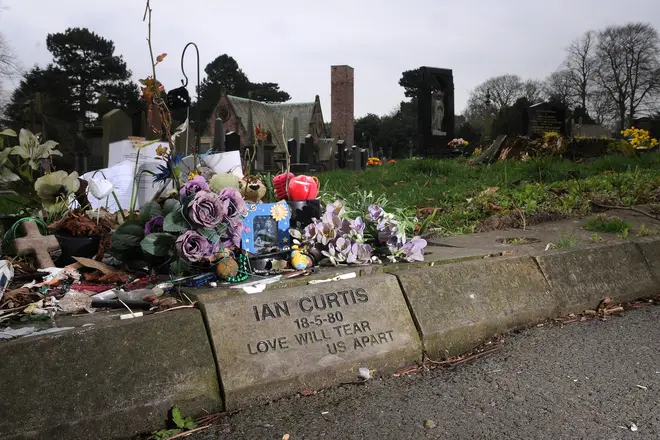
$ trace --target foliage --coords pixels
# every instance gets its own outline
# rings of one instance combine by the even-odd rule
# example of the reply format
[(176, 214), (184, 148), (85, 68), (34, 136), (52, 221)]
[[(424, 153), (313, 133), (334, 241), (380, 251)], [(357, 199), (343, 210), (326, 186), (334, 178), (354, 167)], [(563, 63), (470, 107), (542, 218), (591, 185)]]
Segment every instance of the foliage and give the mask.
[(257, 101), (270, 102), (285, 102), (291, 99), (289, 94), (279, 89), (279, 84), (270, 82), (258, 83), (252, 83), (247, 76), (239, 67), (235, 59), (226, 53), (217, 57), (204, 68), (206, 75), (200, 86), (198, 103), (200, 107), (203, 129), (207, 128), (208, 120), (216, 106), (223, 90), (228, 94), (244, 98), (250, 98)]
[(605, 233), (622, 233), (628, 230), (632, 227), (631, 223), (625, 220), (615, 217), (610, 217), (601, 215), (587, 221), (584, 227), (586, 230), (591, 231)]
[[(47, 35), (46, 46), (53, 56), (53, 62), (44, 68), (35, 67), (25, 74), (18, 87), (12, 94), (7, 110), (8, 122), (15, 127), (21, 126), (30, 119), (26, 113), (25, 101), (32, 100), (37, 92), (41, 93), (40, 109), (47, 117), (48, 123), (75, 134), (78, 121), (91, 122), (99, 101), (104, 100), (113, 107), (124, 109), (131, 115), (140, 109), (136, 85), (131, 80), (131, 74), (121, 56), (116, 55), (114, 43), (84, 28), (69, 28), (64, 32)], [(50, 139), (54, 138), (55, 130), (49, 130)]]
[(153, 436), (152, 439), (157, 440), (162, 440), (170, 438), (185, 431), (196, 429), (197, 425), (190, 416), (184, 417), (178, 407), (174, 407), (169, 411), (168, 426), (169, 428), (153, 432)]
[(636, 234), (639, 237), (644, 237), (655, 236), (660, 235), (660, 228), (650, 228), (648, 227), (644, 224), (642, 224), (637, 231)]
[(658, 146), (658, 140), (650, 137), (650, 133), (646, 130), (637, 128), (633, 127), (621, 131), (621, 134), (627, 139), (631, 146), (635, 149), (652, 149)]
[(577, 238), (572, 234), (567, 235), (563, 234), (560, 236), (560, 240), (557, 243), (557, 248), (571, 248), (577, 246), (578, 242)]
[[(317, 175), (325, 190), (324, 200), (345, 199), (347, 208), (360, 204), (360, 195), (364, 190), (377, 192), (387, 202), (386, 210), (397, 213), (398, 218), (412, 219), (427, 216), (437, 209), (434, 220), (428, 225), (430, 231), (443, 234), (459, 234), (472, 232), (484, 226), (484, 222), (491, 217), (512, 217), (514, 224), (522, 225), (521, 213), (528, 225), (536, 220), (550, 216), (585, 215), (591, 212), (591, 200), (599, 200), (603, 203), (629, 206), (642, 203), (657, 202), (660, 183), (660, 154), (648, 153), (634, 157), (606, 156), (588, 162), (576, 163), (553, 157), (543, 157), (528, 161), (502, 161), (483, 166), (470, 166), (465, 159), (443, 160), (402, 160), (394, 167), (374, 167), (360, 173), (337, 171)], [(489, 188), (500, 187), (494, 194), (483, 193)]]

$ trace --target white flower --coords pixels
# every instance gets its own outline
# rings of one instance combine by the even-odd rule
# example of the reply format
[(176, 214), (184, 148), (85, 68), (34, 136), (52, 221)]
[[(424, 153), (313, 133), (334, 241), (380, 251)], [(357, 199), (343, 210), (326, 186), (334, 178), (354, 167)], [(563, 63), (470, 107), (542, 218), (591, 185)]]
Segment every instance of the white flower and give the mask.
[(12, 151), (12, 148), (4, 148), (0, 153), (0, 183), (12, 182), (20, 180), (19, 176), (12, 172), (6, 165), (8, 158)]
[(44, 144), (40, 144), (39, 137), (30, 132), (29, 130), (21, 129), (19, 135), (19, 145), (13, 148), (11, 154), (19, 156), (27, 161), (33, 170), (37, 170), (39, 168), (41, 159), (49, 159), (50, 157), (55, 155), (62, 156), (61, 152), (55, 149), (59, 143), (51, 140), (45, 142)]
[(89, 191), (95, 198), (100, 200), (105, 198), (109, 196), (114, 190), (114, 186), (112, 182), (106, 179), (99, 179), (91, 178), (87, 180), (88, 184)]

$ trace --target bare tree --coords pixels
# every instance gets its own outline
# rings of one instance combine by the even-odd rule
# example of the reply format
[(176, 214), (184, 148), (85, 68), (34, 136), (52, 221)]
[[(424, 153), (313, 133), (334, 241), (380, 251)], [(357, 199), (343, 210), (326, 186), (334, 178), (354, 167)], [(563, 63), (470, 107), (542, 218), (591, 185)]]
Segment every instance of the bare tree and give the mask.
[(523, 82), (520, 97), (525, 97), (531, 104), (537, 103), (545, 99), (545, 91), (543, 85), (541, 81), (535, 79), (531, 79)]
[(483, 83), (476, 87), (471, 96), (478, 100), (484, 101), (487, 93), (489, 93), (492, 104), (495, 109), (499, 110), (500, 108), (513, 105), (518, 98), (522, 96), (524, 88), (521, 78), (517, 75), (501, 75), (487, 80)]
[(595, 48), (597, 40), (595, 32), (588, 30), (585, 34), (573, 41), (567, 49), (567, 57), (564, 64), (569, 76), (572, 95), (577, 99), (582, 108), (587, 108), (587, 103), (596, 70), (596, 59), (594, 56)]
[(619, 128), (623, 129), (630, 124), (638, 112), (644, 110), (644, 106), (651, 101), (653, 93), (660, 89), (660, 38), (657, 31), (649, 24), (643, 23), (631, 23), (621, 26), (610, 26), (599, 33), (599, 40), (596, 46), (596, 77), (599, 87), (605, 92), (616, 107)]
[(571, 71), (567, 69), (562, 69), (554, 72), (547, 77), (543, 84), (544, 93), (549, 99), (557, 102), (567, 107), (571, 104), (573, 97), (573, 77)]

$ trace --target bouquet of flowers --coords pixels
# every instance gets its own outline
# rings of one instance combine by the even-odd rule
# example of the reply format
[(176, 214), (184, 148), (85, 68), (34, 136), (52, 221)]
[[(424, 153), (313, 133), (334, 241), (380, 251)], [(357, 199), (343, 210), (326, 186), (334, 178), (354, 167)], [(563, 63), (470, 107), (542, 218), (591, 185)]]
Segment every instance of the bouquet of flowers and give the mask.
[(448, 144), (449, 147), (457, 149), (464, 149), (469, 145), (468, 141), (467, 141), (462, 138), (456, 138), (451, 140)]
[(380, 158), (376, 157), (370, 157), (372, 158), (368, 158), (367, 165), (368, 166), (380, 166), (382, 165), (382, 161)]
[(346, 218), (343, 202), (337, 201), (328, 205), (321, 219), (316, 219), (301, 232), (291, 228), (290, 233), (294, 240), (294, 244), (300, 247), (321, 262), (327, 262), (332, 265), (345, 264), (366, 264), (380, 260), (375, 254), (378, 247), (386, 249), (387, 258), (393, 262), (402, 260), (410, 262), (424, 261), (423, 251), (428, 242), (419, 237), (413, 237), (409, 242), (404, 232), (392, 214), (386, 212), (378, 205), (369, 205), (367, 217), (363, 220), (360, 216), (353, 219)]
[(243, 218), (247, 213), (247, 205), (236, 188), (224, 188), (218, 193), (212, 191), (203, 176), (196, 175), (181, 187), (177, 198), (170, 198), (161, 203), (151, 202), (140, 208), (140, 219), (125, 221), (113, 234), (113, 250), (121, 255), (135, 255), (134, 251), (140, 251), (148, 256), (170, 263), (171, 272), (178, 274), (191, 271), (195, 268), (205, 268), (227, 256), (229, 252), (240, 247), (243, 227)]

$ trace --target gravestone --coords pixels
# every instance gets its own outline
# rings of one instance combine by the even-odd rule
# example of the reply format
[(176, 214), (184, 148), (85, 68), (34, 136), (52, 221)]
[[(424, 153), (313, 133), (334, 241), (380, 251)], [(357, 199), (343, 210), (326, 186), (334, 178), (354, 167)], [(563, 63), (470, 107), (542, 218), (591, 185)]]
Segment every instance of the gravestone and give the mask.
[(362, 161), (361, 156), (361, 150), (358, 146), (353, 146), (352, 149), (352, 162), (353, 160), (352, 166), (353, 166), (352, 170), (356, 171), (360, 171), (361, 169), (361, 165)]
[(340, 141), (337, 141), (337, 156), (338, 168), (343, 170), (346, 166), (347, 159), (346, 148), (346, 141), (342, 140), (338, 140)]
[(312, 135), (308, 134), (305, 138), (304, 145), (301, 146), (300, 153), (300, 162), (307, 163), (311, 165), (314, 157), (314, 141)]
[(453, 73), (451, 69), (446, 69), (427, 67), (420, 67), (420, 82), (418, 96), (418, 118), (419, 140), (419, 151), (426, 156), (442, 156), (448, 154), (447, 144), (455, 137), (454, 89)]
[(257, 171), (265, 171), (265, 148), (263, 140), (257, 141), (256, 152), (255, 167)]
[(299, 163), (303, 162), (300, 157), (301, 153), (301, 148), (297, 147), (302, 145), (301, 144), (299, 134), (299, 121), (298, 117), (294, 117), (293, 120), (293, 139), (295, 140), (296, 144), (296, 153), (294, 157), (293, 155), (291, 161), (295, 161), (295, 163)]
[(110, 144), (116, 142), (128, 139), (132, 134), (132, 122), (130, 118), (126, 113), (119, 109), (115, 109), (105, 114), (102, 119), (103, 134), (102, 141), (102, 168), (108, 167), (109, 153)]
[(560, 105), (553, 104), (548, 102), (538, 103), (527, 108), (524, 121), (526, 129), (527, 135), (532, 138), (542, 138), (545, 133), (550, 132), (556, 132), (563, 136), (567, 134), (566, 125), (566, 108)]
[(325, 171), (335, 169), (335, 144), (334, 139), (330, 138), (322, 138), (318, 140), (318, 160)]
[(225, 138), (225, 131), (223, 119), (217, 118), (215, 122), (213, 142), (212, 151), (217, 153), (226, 151)]
[(421, 344), (403, 295), (395, 277), (388, 275), (379, 275), (365, 279), (355, 279), (204, 301), (202, 305), (222, 376), (226, 410), (232, 410), (259, 402), (266, 402), (304, 390), (315, 390), (345, 382), (356, 381), (359, 367), (365, 367), (385, 374), (414, 363), (421, 358)]
[(287, 147), (288, 153), (290, 156), (290, 161), (293, 163), (298, 163), (297, 156), (298, 158), (298, 154), (297, 141), (293, 138), (292, 138), (287, 141)]
[(231, 131), (226, 134), (225, 139), (225, 147), (227, 152), (232, 151), (240, 151), (240, 138), (239, 134), (235, 131)]
[(368, 153), (367, 149), (363, 148), (362, 150), (361, 148), (361, 167), (362, 169), (366, 169), (367, 168), (368, 158), (370, 157)]

